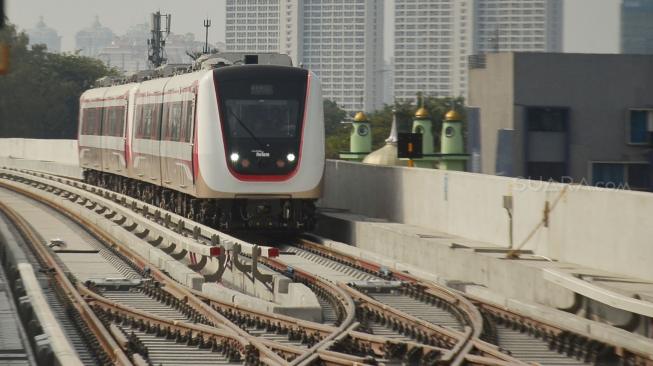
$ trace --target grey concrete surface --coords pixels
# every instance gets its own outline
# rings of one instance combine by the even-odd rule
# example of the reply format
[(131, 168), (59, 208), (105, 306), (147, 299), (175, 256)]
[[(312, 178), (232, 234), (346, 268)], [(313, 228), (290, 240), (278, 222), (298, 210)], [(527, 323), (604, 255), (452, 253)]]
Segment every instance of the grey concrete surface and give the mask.
[(32, 170), (44, 172), (55, 175), (62, 176), (74, 179), (82, 179), (82, 169), (77, 165), (71, 165), (54, 162), (32, 160), (18, 159), (0, 156), (0, 167), (16, 168)]
[[(653, 279), (653, 246), (649, 245), (653, 233), (653, 225), (648, 224), (649, 213), (653, 211), (653, 194), (649, 193), (535, 181), (479, 174), (415, 168), (374, 166), (340, 161), (328, 161), (326, 167), (324, 196), (318, 205), (326, 210), (346, 212), (420, 228), (426, 232), (433, 231), (507, 249), (510, 242), (510, 218), (503, 206), (503, 196), (513, 196), (513, 240), (515, 248), (520, 246), (544, 257), (621, 275), (645, 279)], [(413, 252), (417, 260), (430, 260), (419, 252)], [(545, 213), (546, 204), (550, 210)]]

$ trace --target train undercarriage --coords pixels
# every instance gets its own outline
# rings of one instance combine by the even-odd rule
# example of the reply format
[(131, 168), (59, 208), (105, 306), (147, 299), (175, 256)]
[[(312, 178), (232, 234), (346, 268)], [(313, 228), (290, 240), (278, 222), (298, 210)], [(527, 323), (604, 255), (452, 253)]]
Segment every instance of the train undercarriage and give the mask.
[(247, 198), (225, 199), (207, 199), (199, 198), (177, 191), (145, 182), (113, 174), (100, 172), (92, 170), (84, 170), (84, 182), (132, 197), (219, 230), (231, 232), (247, 230), (252, 231), (264, 231), (295, 232), (311, 230), (314, 226), (315, 205), (314, 200), (306, 199), (282, 199), (278, 198), (270, 199)]

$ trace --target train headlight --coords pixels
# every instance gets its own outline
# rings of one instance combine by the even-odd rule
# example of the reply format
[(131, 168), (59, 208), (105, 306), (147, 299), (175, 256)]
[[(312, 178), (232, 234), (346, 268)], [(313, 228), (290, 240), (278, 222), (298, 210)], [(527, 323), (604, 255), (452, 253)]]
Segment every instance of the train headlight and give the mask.
[(289, 162), (294, 162), (296, 158), (296, 156), (292, 153), (288, 153), (286, 157)]
[(239, 159), (239, 154), (235, 152), (230, 155), (230, 160), (234, 163), (236, 163)]

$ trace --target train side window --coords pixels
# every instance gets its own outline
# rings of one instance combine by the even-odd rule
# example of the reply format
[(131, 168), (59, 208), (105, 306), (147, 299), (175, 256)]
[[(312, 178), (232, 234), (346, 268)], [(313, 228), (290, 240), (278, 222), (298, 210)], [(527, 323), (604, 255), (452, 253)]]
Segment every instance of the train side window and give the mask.
[(171, 133), (170, 135), (171, 141), (180, 141), (181, 134), (182, 112), (182, 102), (176, 102), (171, 105), (170, 112), (170, 121)]
[(124, 137), (125, 127), (126, 121), (125, 106), (121, 106), (116, 108), (116, 114), (117, 128), (116, 132), (117, 132), (116, 136), (120, 137)]
[(111, 109), (110, 107), (111, 123), (111, 136), (115, 137), (119, 136), (120, 129), (119, 108), (120, 107), (112, 107)]
[(100, 112), (103, 117), (104, 123), (102, 127), (100, 135), (105, 136), (112, 136), (113, 134), (113, 123), (114, 125), (113, 116), (113, 107), (102, 107)]
[(161, 119), (162, 103), (158, 103), (160, 104), (155, 104), (151, 105), (152, 110), (151, 127), (150, 135), (150, 139), (155, 140), (160, 140)]
[(135, 119), (134, 124), (134, 138), (141, 139), (143, 136), (143, 106), (144, 105), (140, 104), (136, 106), (136, 109), (134, 119)]
[(163, 106), (163, 112), (161, 128), (161, 140), (168, 141), (170, 140), (170, 128), (169, 124), (170, 108), (170, 104), (168, 103), (164, 103)]
[(93, 109), (88, 107), (85, 111), (84, 126), (84, 134), (87, 135), (92, 135), (93, 127)]
[(143, 123), (142, 138), (146, 139), (150, 139), (152, 135), (153, 113), (153, 105), (149, 104), (151, 105), (148, 105), (144, 106), (143, 113)]
[(99, 114), (101, 110), (101, 108), (90, 108), (89, 111), (89, 126), (88, 135), (99, 135), (100, 133), (100, 118)]
[(84, 118), (83, 125), (84, 135), (92, 135), (93, 133), (93, 125), (94, 109), (92, 108), (86, 108), (84, 112)]
[(194, 117), (193, 102), (191, 101), (187, 101), (183, 103), (184, 105), (183, 121), (182, 123), (183, 127), (182, 131), (182, 135), (181, 142), (190, 142), (192, 137), (193, 127), (193, 115)]
[(83, 110), (82, 108), (82, 114), (80, 131), (80, 135), (87, 135), (88, 133), (88, 108), (84, 108)]
[(104, 120), (103, 113), (104, 108), (97, 108), (96, 111), (96, 120), (95, 135), (101, 136), (102, 134), (102, 128)]
[(117, 137), (119, 137), (121, 133), (121, 123), (122, 121), (120, 113), (121, 107), (117, 106), (110, 108), (111, 123), (110, 136)]

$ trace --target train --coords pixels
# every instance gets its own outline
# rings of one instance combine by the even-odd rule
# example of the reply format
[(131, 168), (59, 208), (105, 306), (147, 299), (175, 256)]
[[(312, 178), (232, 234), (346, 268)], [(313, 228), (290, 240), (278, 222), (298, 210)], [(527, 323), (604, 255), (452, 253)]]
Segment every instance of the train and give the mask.
[(171, 75), (87, 90), (80, 97), (78, 144), (80, 165), (86, 182), (128, 195), (218, 229), (227, 231), (252, 230), (289, 232), (311, 230), (315, 221), (315, 202), (321, 195), (325, 162), (324, 119), (320, 80), (311, 71), (289, 65), (249, 63), (221, 63), (212, 67)]

